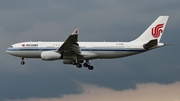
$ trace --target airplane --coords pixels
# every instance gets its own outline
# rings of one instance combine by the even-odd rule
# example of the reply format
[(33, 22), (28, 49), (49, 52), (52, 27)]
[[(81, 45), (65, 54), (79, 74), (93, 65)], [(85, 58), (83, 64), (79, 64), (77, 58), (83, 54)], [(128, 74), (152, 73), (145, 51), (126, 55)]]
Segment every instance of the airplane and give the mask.
[(64, 64), (67, 64), (74, 65), (79, 68), (83, 66), (89, 68), (87, 69), (92, 70), (95, 68), (90, 64), (89, 60), (98, 59), (108, 59), (119, 58), (133, 55), (148, 51), (154, 49), (165, 46), (165, 44), (164, 43), (160, 43), (160, 40), (164, 31), (169, 16), (159, 16), (139, 37), (134, 40), (127, 42), (78, 42), (78, 31), (77, 29), (67, 38), (65, 42), (40, 42), (42, 41), (34, 42), (22, 42), (11, 45), (11, 47), (7, 48), (6, 51), (9, 54), (21, 58), (21, 64), (23, 65), (25, 64), (24, 59), (25, 58), (40, 58), (43, 60), (49, 61), (56, 60), (62, 60)]

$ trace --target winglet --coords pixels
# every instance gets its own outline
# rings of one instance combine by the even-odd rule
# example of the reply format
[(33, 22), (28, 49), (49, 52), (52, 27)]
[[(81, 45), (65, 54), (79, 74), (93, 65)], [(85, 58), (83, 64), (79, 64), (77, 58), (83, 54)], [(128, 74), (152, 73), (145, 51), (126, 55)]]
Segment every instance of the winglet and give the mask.
[(71, 34), (73, 35), (77, 35), (78, 33), (78, 29), (75, 29), (73, 33)]

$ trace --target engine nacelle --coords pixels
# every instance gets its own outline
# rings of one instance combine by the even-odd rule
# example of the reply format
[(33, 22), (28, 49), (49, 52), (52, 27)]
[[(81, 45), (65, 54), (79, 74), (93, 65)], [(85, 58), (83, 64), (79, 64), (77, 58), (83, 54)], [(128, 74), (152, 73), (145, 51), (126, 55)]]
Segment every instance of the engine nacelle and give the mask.
[(57, 52), (53, 51), (45, 51), (41, 53), (41, 56), (42, 60), (47, 60), (48, 61), (53, 60), (57, 60), (61, 58), (61, 54)]

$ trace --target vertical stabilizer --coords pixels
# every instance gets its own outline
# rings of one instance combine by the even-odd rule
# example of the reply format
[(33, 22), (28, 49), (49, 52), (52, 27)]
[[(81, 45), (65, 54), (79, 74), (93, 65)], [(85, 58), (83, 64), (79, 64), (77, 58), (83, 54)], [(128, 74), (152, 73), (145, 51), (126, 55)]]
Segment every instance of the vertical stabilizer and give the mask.
[(159, 16), (149, 27), (149, 28), (145, 30), (143, 34), (138, 37), (137, 39), (133, 40), (133, 42), (149, 42), (150, 40), (157, 39), (158, 43), (159, 43), (165, 28), (167, 21), (169, 17), (170, 16)]

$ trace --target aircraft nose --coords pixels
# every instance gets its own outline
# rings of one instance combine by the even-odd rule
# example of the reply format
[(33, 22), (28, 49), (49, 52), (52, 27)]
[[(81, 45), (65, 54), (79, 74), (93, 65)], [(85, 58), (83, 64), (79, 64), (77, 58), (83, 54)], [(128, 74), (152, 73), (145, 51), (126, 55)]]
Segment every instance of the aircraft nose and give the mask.
[(10, 47), (6, 49), (5, 52), (11, 55), (13, 55), (13, 50), (12, 52), (13, 48), (11, 47)]
[(9, 54), (10, 54), (10, 48), (8, 48), (4, 51)]
[(15, 51), (17, 50), (12, 47), (10, 47), (6, 49), (6, 53), (7, 53), (14, 56), (19, 56), (19, 52), (17, 51)]

